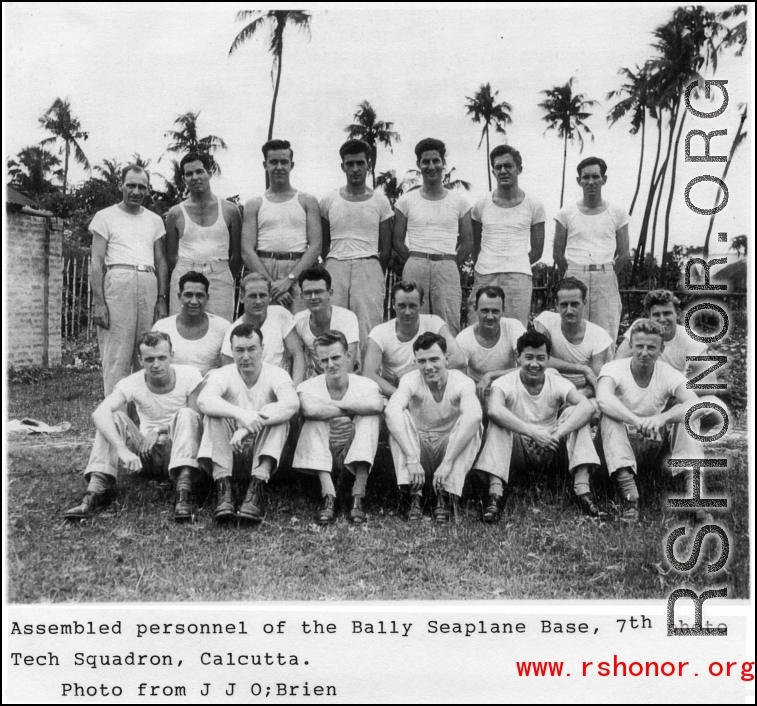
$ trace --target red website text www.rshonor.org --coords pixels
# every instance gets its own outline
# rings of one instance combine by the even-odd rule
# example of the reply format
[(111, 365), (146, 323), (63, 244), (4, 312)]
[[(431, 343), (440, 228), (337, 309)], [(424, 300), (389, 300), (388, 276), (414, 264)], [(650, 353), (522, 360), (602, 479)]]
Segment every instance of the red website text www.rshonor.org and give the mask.
[[(579, 676), (620, 677), (697, 677), (701, 674), (689, 661), (634, 661), (626, 662), (613, 655), (612, 661), (584, 661)], [(754, 680), (754, 662), (713, 661), (701, 673), (709, 676), (739, 678), (746, 683)], [(549, 677), (572, 676), (564, 662), (541, 661), (515, 662), (518, 676), (525, 677)]]

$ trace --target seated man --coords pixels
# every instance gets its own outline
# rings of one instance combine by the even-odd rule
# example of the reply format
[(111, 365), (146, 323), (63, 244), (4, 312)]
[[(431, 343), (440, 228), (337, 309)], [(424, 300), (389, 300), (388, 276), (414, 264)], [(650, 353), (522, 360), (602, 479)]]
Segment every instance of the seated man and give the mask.
[(527, 331), (518, 319), (503, 317), (505, 305), (505, 293), (500, 286), (485, 286), (478, 289), (475, 296), (475, 310), (478, 320), (458, 334), (456, 340), (466, 359), (468, 375), (477, 383), (477, 391), (483, 404), (492, 381), (517, 367), (516, 340)]
[(574, 385), (555, 372), (547, 370), (552, 344), (547, 336), (537, 331), (530, 331), (518, 338), (517, 347), (519, 369), (499, 378), (492, 385), (488, 408), (490, 421), (484, 446), (475, 468), (490, 475), (490, 495), (482, 518), (487, 522), (497, 522), (506, 498), (509, 479), (513, 470), (522, 468), (529, 464), (546, 464), (563, 443), (567, 448), (568, 468), (573, 476), (574, 490), (583, 511), (596, 518), (601, 515), (591, 496), (589, 480), (591, 466), (599, 466), (599, 459), (592, 443), (588, 425), (593, 409), (589, 401), (576, 390)]
[(436, 315), (428, 315), (420, 313), (424, 295), (423, 289), (415, 283), (403, 281), (395, 284), (392, 289), (392, 300), (396, 318), (375, 327), (370, 333), (363, 366), (363, 375), (376, 382), (386, 398), (391, 397), (397, 389), (401, 377), (416, 368), (416, 364), (413, 352), (414, 343), (423, 333), (430, 332), (442, 336), (446, 342), (446, 350), (450, 356), (446, 367), (453, 368), (465, 368), (465, 361), (463, 355), (444, 321)]
[(260, 330), (266, 341), (263, 351), (262, 362), (288, 370), (291, 359), (291, 375), (295, 385), (304, 380), (305, 360), (300, 339), (295, 330), (294, 316), (284, 307), (270, 304), (271, 298), (271, 282), (262, 275), (255, 273), (246, 276), (242, 281), (241, 294), (243, 298), (245, 313), (231, 325), (227, 331), (222, 348), (222, 365), (228, 365), (234, 361), (230, 337), (234, 327), (243, 323), (252, 325)]
[[(119, 463), (128, 471), (168, 475), (175, 481), (178, 495), (173, 517), (177, 521), (192, 520), (192, 484), (199, 476), (197, 456), (202, 429), (201, 418), (197, 411), (196, 398), (202, 378), (197, 368), (183, 365), (172, 365), (171, 339), (163, 332), (146, 332), (138, 341), (139, 359), (143, 369), (119, 381), (114, 390), (95, 410), (92, 417), (97, 430), (92, 451), (84, 475), (89, 485), (82, 502), (65, 513), (66, 519), (87, 519), (96, 508), (108, 505), (114, 497)], [(134, 402), (140, 422), (139, 429), (123, 410), (128, 402)]]
[(179, 313), (156, 321), (152, 331), (161, 331), (169, 335), (173, 344), (174, 363), (184, 365), (191, 365), (197, 368), (203, 376), (210, 370), (219, 367), (222, 343), (225, 335), (231, 324), (224, 318), (210, 314), (205, 311), (209, 298), (209, 281), (203, 274), (190, 270), (178, 280), (178, 298), (181, 309)]
[(433, 518), (440, 523), (450, 522), (450, 496), (454, 496), (453, 505), (461, 494), (467, 473), (471, 468), (480, 447), (482, 431), (482, 412), (473, 381), (459, 370), (448, 370), (449, 356), (446, 337), (426, 331), (412, 343), (417, 369), (404, 375), (386, 407), (385, 416), (390, 435), (390, 448), (394, 462), (398, 485), (407, 487), (411, 495), (408, 520), (414, 521), (422, 519), (422, 494), (426, 480), (431, 480), (436, 499)]
[[(211, 465), (217, 494), (214, 518), (222, 523), (236, 516), (231, 484), (234, 456), (245, 456), (244, 476), (251, 476), (244, 499), (236, 515), (243, 521), (260, 522), (263, 515), (262, 484), (267, 483), (278, 464), (288, 431), (288, 422), (297, 412), (300, 405), (291, 379), (285, 370), (264, 362), (264, 338), (260, 330), (250, 323), (235, 325), (231, 332), (231, 346), (235, 363), (211, 372), (197, 402), (200, 411), (206, 415), (204, 432), (198, 456), (205, 463)], [(252, 457), (251, 464), (245, 452), (249, 450)]]
[[(687, 389), (685, 376), (660, 359), (664, 349), (663, 332), (660, 326), (648, 319), (638, 319), (631, 329), (630, 344), (632, 357), (611, 361), (602, 368), (597, 387), (597, 400), (603, 415), (600, 425), (602, 445), (609, 473), (615, 481), (624, 507), (623, 519), (632, 522), (638, 521), (637, 456), (652, 443), (661, 445), (660, 451), (665, 455), (685, 459), (703, 458), (701, 445), (686, 432), (683, 423), (686, 411), (699, 400), (694, 391)], [(699, 434), (699, 424), (692, 419), (691, 428)], [(672, 467), (671, 472), (675, 475), (686, 469)]]
[[(558, 312), (543, 311), (534, 321), (535, 329), (551, 337), (552, 350), (548, 366), (557, 370), (568, 380), (587, 398), (594, 398), (598, 374), (605, 363), (612, 359), (614, 343), (609, 334), (599, 326), (585, 319), (584, 314), (588, 289), (584, 283), (573, 277), (566, 277), (556, 284), (555, 293)], [(592, 399), (592, 404), (596, 410), (596, 402)]]
[(332, 294), (330, 273), (323, 267), (316, 265), (303, 272), (298, 281), (307, 310), (295, 314), (295, 327), (308, 355), (306, 378), (323, 373), (314, 346), (316, 337), (330, 330), (336, 330), (342, 332), (346, 338), (349, 348), (348, 352), (351, 362), (348, 371), (353, 370), (356, 362), (360, 337), (358, 321), (356, 315), (348, 309), (332, 305), (330, 299)]
[(348, 344), (343, 332), (332, 330), (319, 334), (314, 343), (320, 366), (326, 372), (300, 384), (297, 389), (304, 421), (294, 457), (293, 468), (308, 473), (317, 473), (321, 484), (323, 503), (316, 519), (321, 525), (335, 520), (335, 503), (336, 493), (331, 473), (345, 468), (355, 476), (352, 490), (352, 505), (347, 518), (356, 525), (365, 522), (366, 517), (362, 504), (368, 478), (377, 450), (381, 414), (384, 408), (384, 400), (377, 385), (367, 378), (350, 374), (352, 359), (348, 352)]

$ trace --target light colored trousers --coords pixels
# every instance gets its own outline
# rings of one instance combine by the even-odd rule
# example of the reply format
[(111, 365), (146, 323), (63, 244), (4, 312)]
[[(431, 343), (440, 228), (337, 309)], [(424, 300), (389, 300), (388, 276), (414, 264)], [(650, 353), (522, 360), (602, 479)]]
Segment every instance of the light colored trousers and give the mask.
[[(234, 419), (210, 417), (206, 416), (204, 420), (204, 430), (198, 456), (204, 466), (208, 468), (212, 465), (212, 474), (214, 480), (232, 476), (234, 456), (230, 441), (238, 427)], [(267, 482), (278, 464), (288, 435), (289, 423), (284, 423), (279, 425), (267, 426), (258, 434), (248, 436), (245, 440), (245, 450), (252, 454), (251, 475)], [(260, 467), (261, 456), (271, 457), (275, 463), (273, 469), (269, 472), (266, 466)], [(264, 414), (266, 405), (260, 411)]]
[(206, 312), (223, 318), (230, 322), (234, 320), (234, 297), (235, 281), (228, 265), (228, 260), (218, 260), (207, 263), (198, 263), (180, 257), (171, 275), (169, 301), (170, 299), (170, 315), (177, 314), (181, 311), (181, 304), (179, 298), (179, 279), (189, 271), (195, 271), (203, 274), (209, 281), (209, 297), (206, 307)]
[[(179, 410), (173, 418), (168, 436), (162, 436), (153, 448), (151, 461), (143, 465), (143, 472), (172, 476), (175, 469), (186, 467), (198, 469), (198, 450), (202, 433), (202, 420), (199, 414), (190, 408), (184, 408)], [(119, 461), (116, 449), (97, 431), (88, 463), (84, 473), (87, 480), (94, 471), (117, 477)], [(124, 412), (116, 411), (113, 416), (118, 433), (132, 452), (137, 453), (139, 445), (144, 437), (134, 422)]]
[[(331, 421), (307, 420), (303, 422), (292, 465), (296, 470), (306, 472), (330, 472), (335, 468), (347, 468), (354, 476), (355, 472), (354, 464), (363, 462), (368, 464), (369, 470), (373, 465), (377, 449), (381, 418), (380, 414), (379, 415), (356, 416), (353, 423), (346, 418)], [(329, 422), (337, 422), (338, 428), (332, 433), (334, 426)], [(348, 424), (352, 429), (351, 433), (345, 428)]]
[(622, 304), (618, 288), (617, 276), (609, 264), (607, 270), (591, 271), (583, 267), (569, 264), (564, 277), (574, 277), (583, 282), (588, 288), (587, 299), (584, 315), (587, 320), (602, 327), (611, 337), (614, 344), (617, 339), (622, 309)]
[(109, 329), (97, 328), (97, 333), (102, 365), (105, 396), (110, 395), (118, 382), (140, 368), (137, 342), (141, 335), (151, 330), (154, 322), (154, 313), (157, 297), (157, 279), (155, 273), (115, 268), (106, 271), (103, 284), (105, 301), (109, 314)]
[(502, 288), (505, 294), (505, 304), (503, 316), (517, 319), (527, 328), (531, 308), (533, 287), (532, 282), (532, 276), (524, 273), (511, 272), (484, 274), (480, 274), (474, 270), (474, 283), (468, 301), (468, 326), (477, 321), (475, 305), (475, 298), (479, 289), (488, 286), (498, 286)]
[[(290, 272), (299, 264), (300, 260), (279, 260), (274, 258), (264, 257), (260, 257), (261, 261), (271, 277), (273, 281), (287, 277)], [(298, 283), (294, 282), (289, 291), (292, 297), (293, 301), (291, 306), (286, 307), (293, 315), (307, 309)], [(274, 304), (284, 305), (277, 301), (273, 301)]]
[(405, 265), (402, 274), (403, 281), (412, 281), (421, 286), (425, 293), (420, 313), (437, 315), (445, 321), (453, 338), (460, 332), (460, 315), (462, 295), (459, 272), (455, 260), (446, 260), (434, 261), (410, 256)]
[[(459, 419), (450, 432), (419, 432), (409, 410), (405, 410), (404, 415), (405, 432), (413, 446), (413, 451), (419, 458), (428, 480), (442, 463), (446, 456), (447, 448), (451, 439), (461, 432)], [(457, 496), (461, 495), (466, 476), (472, 467), (480, 447), (483, 430), (480, 426), (476, 433), (464, 448), (461, 454), (454, 460), (451, 471), (442, 484), (445, 491)], [(389, 444), (394, 463), (397, 481), (400, 486), (409, 484), (410, 478), (406, 458), (395, 438), (390, 433)]]
[(383, 322), (383, 308), (385, 297), (385, 277), (377, 258), (364, 258), (348, 260), (337, 260), (329, 257), (326, 262), (326, 267), (332, 278), (332, 293), (331, 304), (350, 309), (357, 317), (359, 325), (361, 360), (365, 349), (370, 331)]
[[(537, 447), (531, 440), (498, 425), (490, 419), (485, 443), (475, 469), (497, 476), (507, 483), (513, 469), (523, 469), (530, 465), (545, 465), (551, 461), (556, 452)], [(575, 431), (562, 438), (560, 443), (566, 448), (568, 457), (568, 468), (571, 472), (577, 467), (585, 464), (600, 465), (600, 460), (593, 445), (588, 423)], [(570, 406), (562, 412), (561, 417), (563, 421), (569, 418), (576, 407)]]

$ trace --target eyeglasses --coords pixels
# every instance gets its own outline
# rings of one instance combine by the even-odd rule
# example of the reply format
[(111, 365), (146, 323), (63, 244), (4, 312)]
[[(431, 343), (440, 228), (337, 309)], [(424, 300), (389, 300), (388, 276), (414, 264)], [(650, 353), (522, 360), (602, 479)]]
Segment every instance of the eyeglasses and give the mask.
[(317, 297), (323, 296), (328, 291), (325, 289), (320, 289), (316, 290), (302, 291), (302, 297), (307, 299)]

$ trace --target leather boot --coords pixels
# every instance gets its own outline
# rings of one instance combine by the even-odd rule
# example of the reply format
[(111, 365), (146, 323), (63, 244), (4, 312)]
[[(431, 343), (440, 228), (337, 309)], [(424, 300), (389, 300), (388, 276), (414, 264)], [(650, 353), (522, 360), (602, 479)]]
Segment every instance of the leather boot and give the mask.
[(352, 498), (352, 505), (348, 515), (348, 520), (354, 524), (361, 524), (365, 522), (367, 518), (363, 506), (363, 496), (359, 495), (354, 495)]
[(495, 494), (490, 494), (483, 510), (483, 521), (488, 524), (498, 523), (501, 515), (501, 507), (502, 497)]
[(251, 522), (261, 522), (263, 518), (262, 481), (258, 478), (253, 476), (248, 486), (245, 497), (239, 509), (238, 514), (240, 520)]
[(78, 520), (90, 518), (95, 510), (103, 508), (109, 505), (113, 499), (113, 491), (107, 491), (98, 493), (87, 491), (80, 504), (66, 511), (64, 515), (67, 520)]
[(174, 511), (174, 520), (177, 522), (184, 522), (191, 521), (192, 517), (192, 492), (187, 489), (181, 489), (177, 491), (177, 498)]
[(407, 521), (420, 521), (423, 517), (423, 510), (422, 495), (413, 494), (410, 499), (410, 504), (407, 516)]
[(323, 497), (321, 508), (315, 517), (318, 524), (327, 524), (333, 522), (336, 516), (335, 505), (336, 498), (332, 495), (327, 495)]
[(443, 490), (439, 490), (436, 495), (435, 505), (433, 515), (436, 522), (442, 524), (450, 522), (450, 498), (448, 493)]
[(576, 497), (582, 512), (587, 515), (594, 518), (605, 518), (605, 513), (599, 510), (591, 494), (592, 493), (585, 493)]
[(224, 477), (216, 480), (216, 505), (214, 511), (214, 519), (219, 522), (224, 522), (234, 518), (235, 516), (232, 494), (231, 477)]

